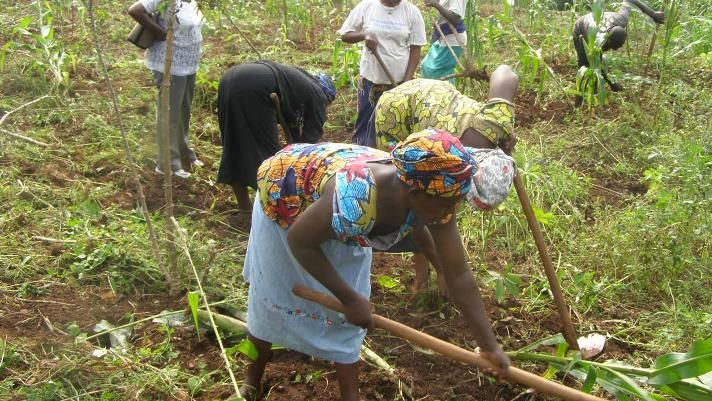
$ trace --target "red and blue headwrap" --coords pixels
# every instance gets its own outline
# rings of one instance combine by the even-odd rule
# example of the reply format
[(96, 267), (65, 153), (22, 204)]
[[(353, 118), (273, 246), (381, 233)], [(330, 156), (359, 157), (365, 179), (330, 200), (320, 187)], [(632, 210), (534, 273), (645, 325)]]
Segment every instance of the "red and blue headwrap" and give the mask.
[(476, 162), (458, 139), (445, 131), (430, 128), (421, 132), (410, 135), (403, 141), (397, 144), (391, 153), (393, 162), (397, 169), (399, 179), (409, 186), (417, 190), (422, 190), (431, 195), (442, 197), (452, 197), (466, 194), (470, 191), (472, 184), (472, 176), (476, 170)]

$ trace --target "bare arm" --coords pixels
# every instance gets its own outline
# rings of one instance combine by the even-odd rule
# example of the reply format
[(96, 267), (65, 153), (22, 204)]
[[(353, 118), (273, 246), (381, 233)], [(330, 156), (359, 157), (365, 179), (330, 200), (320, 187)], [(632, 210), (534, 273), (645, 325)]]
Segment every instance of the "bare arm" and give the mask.
[(646, 4), (639, 0), (625, 0), (625, 1), (634, 5), (658, 24), (664, 23), (665, 16), (663, 12), (656, 12), (650, 7)]
[(465, 252), (457, 226), (456, 219), (454, 216), (447, 224), (428, 226), (443, 264), (443, 271), (450, 296), (469, 326), (474, 337), (488, 359), (500, 368), (495, 373), (499, 378), (504, 377), (509, 364), (509, 360), (502, 350), (495, 337), (478, 288), (474, 280), (473, 274), (467, 264)]
[(366, 41), (366, 46), (369, 50), (374, 51), (377, 47), (378, 43), (375, 36), (365, 31), (352, 31), (342, 35), (341, 40), (347, 43), (357, 43), (362, 41)]
[(306, 209), (288, 230), (287, 239), (291, 252), (303, 268), (340, 300), (344, 306), (346, 319), (352, 324), (360, 326), (369, 330), (373, 329), (373, 321), (370, 311), (369, 301), (344, 282), (329, 261), (321, 248), (322, 243), (335, 237), (331, 225), (332, 209), (331, 202), (333, 197), (334, 181), (332, 180), (326, 187), (320, 199)]
[(412, 80), (414, 76), (416, 68), (420, 62), (421, 50), (421, 46), (410, 45), (410, 47), (408, 63), (406, 71), (404, 80), (407, 81)]
[(154, 33), (156, 37), (156, 39), (161, 41), (166, 39), (166, 32), (149, 14), (145, 8), (140, 2), (137, 2), (128, 8), (128, 14), (137, 22)]
[(437, 9), (440, 14), (449, 22), (453, 25), (459, 24), (462, 20), (462, 16), (459, 15), (450, 10), (446, 9), (440, 4), (438, 0), (425, 0), (425, 5)]
[(411, 234), (418, 250), (424, 254), (428, 260), (434, 267), (438, 274), (442, 273), (443, 270), (442, 263), (437, 252), (434, 241), (430, 232), (426, 226), (414, 229)]

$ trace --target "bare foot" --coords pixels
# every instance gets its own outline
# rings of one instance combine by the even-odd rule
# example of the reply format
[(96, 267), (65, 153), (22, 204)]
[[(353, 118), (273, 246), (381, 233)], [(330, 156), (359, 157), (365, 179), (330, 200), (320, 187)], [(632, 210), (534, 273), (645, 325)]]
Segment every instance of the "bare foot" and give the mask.
[(443, 297), (447, 299), (450, 299), (448, 290), (446, 282), (444, 277), (442, 274), (438, 274), (437, 277), (437, 281), (439, 294)]
[(240, 387), (240, 396), (248, 401), (257, 401), (262, 395), (262, 390), (260, 385), (254, 386), (250, 385), (246, 383)]

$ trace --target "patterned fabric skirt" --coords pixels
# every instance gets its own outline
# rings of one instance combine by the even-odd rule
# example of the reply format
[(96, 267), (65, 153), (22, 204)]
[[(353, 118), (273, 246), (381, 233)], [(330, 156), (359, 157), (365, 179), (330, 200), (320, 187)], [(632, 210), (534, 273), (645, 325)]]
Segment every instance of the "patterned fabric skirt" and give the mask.
[[(287, 230), (282, 228), (263, 213), (259, 195), (255, 197), (250, 235), (243, 273), (244, 278), (249, 283), (248, 316), (247, 320), (249, 332), (259, 339), (281, 345), (293, 350), (338, 363), (349, 364), (358, 361), (361, 346), (366, 333), (364, 329), (346, 322), (343, 315), (294, 295), (291, 288), (296, 284), (302, 284), (317, 291), (329, 294), (331, 293), (301, 267), (292, 254), (287, 243)], [(351, 246), (336, 240), (330, 240), (320, 246), (336, 271), (346, 283), (366, 298), (370, 298), (370, 284), (371, 248)]]

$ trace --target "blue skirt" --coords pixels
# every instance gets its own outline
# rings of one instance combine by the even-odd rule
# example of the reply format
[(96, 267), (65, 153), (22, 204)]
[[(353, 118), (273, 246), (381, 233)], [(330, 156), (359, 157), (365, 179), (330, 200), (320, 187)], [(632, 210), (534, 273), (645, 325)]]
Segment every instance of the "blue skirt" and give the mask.
[[(438, 79), (454, 73), (457, 62), (450, 52), (447, 46), (440, 46), (439, 41), (432, 44), (428, 53), (421, 64), (421, 74), (422, 78), (433, 79)], [(453, 50), (458, 57), (460, 57), (462, 53), (462, 48), (459, 46), (453, 46)]]
[[(344, 315), (294, 295), (291, 290), (295, 284), (302, 284), (317, 291), (332, 294), (302, 267), (292, 255), (287, 242), (287, 231), (265, 215), (260, 204), (258, 194), (255, 198), (250, 235), (243, 273), (244, 278), (249, 284), (248, 313), (247, 323), (250, 334), (262, 340), (278, 344), (315, 357), (343, 364), (356, 363), (359, 359), (360, 350), (366, 331), (345, 321)], [(336, 240), (330, 240), (320, 246), (336, 271), (347, 284), (364, 297), (370, 298), (370, 273), (372, 249), (348, 245)]]

